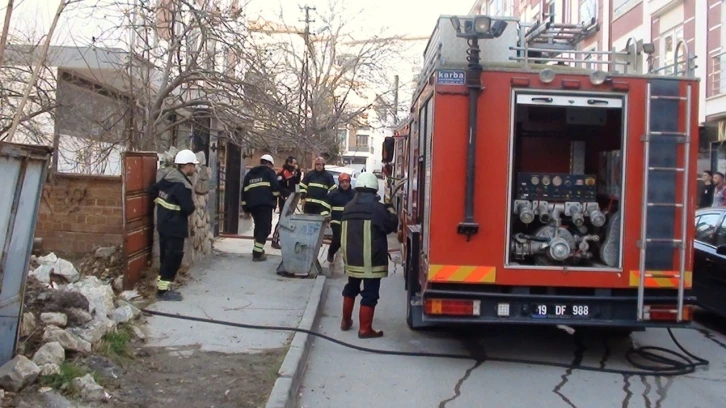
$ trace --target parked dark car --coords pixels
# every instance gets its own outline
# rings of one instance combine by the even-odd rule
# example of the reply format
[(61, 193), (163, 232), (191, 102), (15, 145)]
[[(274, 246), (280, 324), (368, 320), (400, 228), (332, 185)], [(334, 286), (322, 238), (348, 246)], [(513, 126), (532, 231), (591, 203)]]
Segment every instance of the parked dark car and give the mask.
[(715, 208), (705, 208), (697, 210), (695, 219), (696, 225), (696, 230), (694, 238), (694, 260), (693, 283), (693, 293), (697, 298), (699, 306), (725, 317), (726, 316), (726, 207), (717, 207)]

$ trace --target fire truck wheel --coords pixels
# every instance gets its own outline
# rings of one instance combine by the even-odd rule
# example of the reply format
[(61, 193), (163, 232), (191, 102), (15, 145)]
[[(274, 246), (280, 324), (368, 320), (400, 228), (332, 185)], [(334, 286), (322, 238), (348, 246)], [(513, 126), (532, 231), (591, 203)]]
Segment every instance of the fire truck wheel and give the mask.
[(414, 324), (414, 317), (413, 315), (414, 311), (411, 305), (411, 302), (413, 298), (410, 287), (407, 288), (406, 305), (406, 321), (408, 326), (410, 330), (417, 331), (418, 329)]

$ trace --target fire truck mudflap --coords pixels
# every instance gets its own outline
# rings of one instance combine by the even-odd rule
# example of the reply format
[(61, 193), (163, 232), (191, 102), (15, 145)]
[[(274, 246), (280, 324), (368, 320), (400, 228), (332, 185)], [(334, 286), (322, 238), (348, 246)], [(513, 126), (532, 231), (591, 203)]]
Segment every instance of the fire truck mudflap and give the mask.
[[(692, 77), (690, 61), (681, 75), (631, 74), (528, 62), (530, 46), (536, 45), (528, 25), (510, 22), (495, 40), (485, 39), (481, 47), (468, 36), (469, 51), (457, 61), (453, 43), (463, 40), (447, 27), (454, 18), (442, 17), (425, 54), (425, 71), (415, 95), (405, 152), (406, 182), (401, 211), (407, 299), (407, 322), (411, 328), (448, 324), (504, 323), (641, 328), (689, 325), (695, 297), (691, 296), (694, 199), (697, 149), (697, 80)], [(462, 27), (495, 27), (493, 23), (466, 23), (479, 17), (456, 17)], [(619, 58), (632, 59), (636, 54), (628, 51)], [(544, 55), (558, 55), (560, 51), (539, 51)]]

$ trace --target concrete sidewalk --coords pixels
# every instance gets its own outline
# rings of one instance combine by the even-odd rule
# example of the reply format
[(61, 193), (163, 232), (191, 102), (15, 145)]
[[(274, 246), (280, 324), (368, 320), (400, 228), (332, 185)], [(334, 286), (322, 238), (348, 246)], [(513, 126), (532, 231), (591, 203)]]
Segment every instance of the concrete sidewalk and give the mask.
[[(149, 307), (150, 310), (241, 323), (260, 325), (310, 328), (317, 316), (325, 280), (322, 276), (315, 279), (296, 279), (279, 277), (275, 272), (281, 258), (280, 251), (266, 245), (268, 261), (257, 263), (251, 262), (253, 241), (248, 239), (223, 238), (215, 242), (215, 255), (208, 260), (195, 264), (192, 268), (192, 280), (180, 290), (185, 299), (180, 302), (158, 302)], [(293, 332), (253, 330), (162, 317), (150, 316), (147, 322), (147, 346), (179, 348), (187, 346), (197, 346), (203, 351), (213, 351), (225, 353), (252, 353), (288, 347), (293, 340)], [(293, 371), (304, 368), (307, 350), (298, 350), (300, 344), (292, 344), (280, 372), (282, 377), (294, 375)], [(271, 395), (274, 399), (284, 405), (290, 404), (279, 396)], [(272, 394), (288, 394), (287, 390), (277, 390)]]

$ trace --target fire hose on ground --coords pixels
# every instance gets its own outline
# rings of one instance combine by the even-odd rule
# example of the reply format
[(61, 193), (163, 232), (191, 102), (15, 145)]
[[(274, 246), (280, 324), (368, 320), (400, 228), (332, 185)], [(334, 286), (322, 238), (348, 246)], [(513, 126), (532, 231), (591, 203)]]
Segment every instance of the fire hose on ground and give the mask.
[[(626, 361), (638, 370), (618, 369), (526, 359), (489, 356), (478, 358), (470, 355), (445, 353), (409, 352), (371, 348), (348, 343), (318, 332), (294, 327), (256, 325), (174, 314), (144, 309), (143, 312), (149, 315), (179, 319), (246, 329), (295, 332), (305, 333), (354, 350), (376, 354), (407, 357), (441, 358), (463, 360), (470, 360), (478, 362), (495, 362), (532, 365), (557, 368), (623, 375), (629, 375), (659, 377), (670, 377), (690, 374), (695, 372), (697, 367), (710, 365), (709, 361), (694, 355), (683, 347), (675, 337), (671, 329), (667, 329), (671, 339), (682, 353), (661, 347), (653, 346), (631, 347), (625, 354)], [(651, 365), (642, 363), (636, 360), (647, 361), (655, 364)]]

